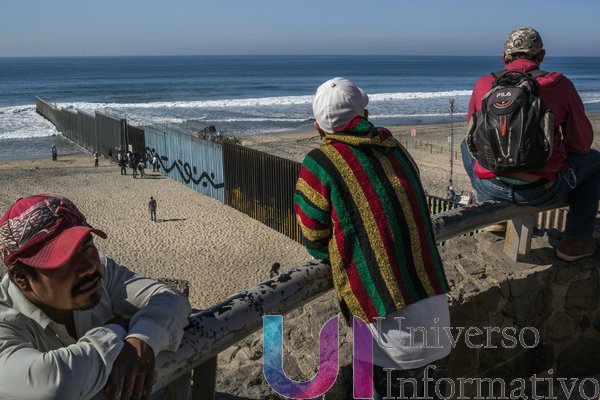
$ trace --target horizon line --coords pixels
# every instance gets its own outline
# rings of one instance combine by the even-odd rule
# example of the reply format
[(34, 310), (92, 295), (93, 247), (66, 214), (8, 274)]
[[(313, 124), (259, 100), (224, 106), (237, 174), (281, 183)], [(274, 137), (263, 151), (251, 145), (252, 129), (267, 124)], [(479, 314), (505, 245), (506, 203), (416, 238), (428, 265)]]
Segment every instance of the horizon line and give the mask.
[[(69, 55), (32, 55), (10, 56), (0, 56), (0, 59), (55, 58), (121, 58), (125, 57), (130, 58), (155, 57), (253, 57), (356, 57), (360, 56), (369, 57), (500, 57), (500, 54), (484, 54), (480, 55), (458, 54), (299, 54), (248, 54), (241, 53), (239, 54), (136, 54), (132, 55), (106, 54), (91, 54)], [(600, 58), (600, 56), (588, 55), (549, 55), (546, 57), (555, 58), (563, 57), (578, 58)]]

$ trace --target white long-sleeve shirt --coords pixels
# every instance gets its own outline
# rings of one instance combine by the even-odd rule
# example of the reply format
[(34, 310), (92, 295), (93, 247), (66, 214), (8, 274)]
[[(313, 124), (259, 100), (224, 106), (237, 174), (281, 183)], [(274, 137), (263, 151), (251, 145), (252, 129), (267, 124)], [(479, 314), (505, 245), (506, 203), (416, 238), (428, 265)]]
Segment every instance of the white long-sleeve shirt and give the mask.
[[(27, 300), (7, 273), (0, 283), (0, 399), (90, 399), (102, 390), (108, 379), (113, 363), (122, 349), (124, 340), (129, 337), (137, 337), (150, 345), (156, 355), (162, 351), (176, 351), (179, 345), (191, 311), (189, 301), (176, 291), (151, 279), (142, 277), (117, 264), (111, 259), (101, 255), (101, 272), (103, 277), (101, 299), (98, 305), (86, 311), (74, 311), (74, 320), (78, 339), (72, 338), (64, 326), (53, 321), (43, 311)], [(116, 324), (107, 324), (115, 315), (130, 319), (128, 331)]]

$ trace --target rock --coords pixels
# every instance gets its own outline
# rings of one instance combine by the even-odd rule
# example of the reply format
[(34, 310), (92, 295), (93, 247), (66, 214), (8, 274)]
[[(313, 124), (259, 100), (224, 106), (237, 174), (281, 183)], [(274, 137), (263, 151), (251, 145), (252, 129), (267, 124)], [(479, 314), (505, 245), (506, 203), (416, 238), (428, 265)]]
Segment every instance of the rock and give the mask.
[(598, 275), (596, 271), (594, 271), (595, 273), (591, 279), (583, 279), (574, 281), (570, 283), (566, 296), (565, 303), (565, 308), (569, 309), (574, 308), (579, 308), (585, 310), (594, 310), (598, 308), (598, 304), (600, 297), (600, 289), (598, 281)]
[(558, 357), (557, 362), (557, 367), (556, 376), (563, 377), (569, 377), (588, 376), (600, 373), (600, 366), (598, 362), (600, 359), (600, 340), (584, 336), (564, 349)]
[(578, 326), (576, 321), (565, 312), (558, 312), (550, 319), (548, 325), (547, 334), (549, 338), (555, 341), (560, 341), (564, 339), (569, 338), (576, 334)]

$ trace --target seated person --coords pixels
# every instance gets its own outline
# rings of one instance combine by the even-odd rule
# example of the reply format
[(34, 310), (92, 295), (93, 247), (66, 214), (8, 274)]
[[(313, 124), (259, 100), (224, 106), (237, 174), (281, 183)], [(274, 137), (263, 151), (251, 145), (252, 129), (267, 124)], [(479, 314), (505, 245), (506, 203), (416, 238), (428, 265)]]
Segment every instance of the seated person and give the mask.
[[(486, 169), (470, 154), (466, 141), (461, 144), (463, 163), (479, 201), (491, 199), (505, 200), (516, 204), (543, 206), (555, 204), (563, 199), (568, 198), (570, 208), (563, 238), (557, 250), (557, 256), (566, 261), (573, 261), (592, 255), (595, 250), (593, 231), (600, 195), (600, 152), (591, 148), (593, 137), (593, 129), (586, 115), (582, 101), (571, 81), (561, 73), (539, 71), (545, 53), (542, 40), (538, 32), (531, 28), (519, 28), (510, 33), (505, 42), (505, 51), (502, 55), (506, 70), (543, 73), (536, 77), (539, 96), (552, 113), (554, 137), (549, 157), (540, 169), (498, 175)], [(475, 84), (468, 110), (469, 121), (482, 107), (482, 102), (495, 80), (494, 75), (490, 74), (479, 79)]]

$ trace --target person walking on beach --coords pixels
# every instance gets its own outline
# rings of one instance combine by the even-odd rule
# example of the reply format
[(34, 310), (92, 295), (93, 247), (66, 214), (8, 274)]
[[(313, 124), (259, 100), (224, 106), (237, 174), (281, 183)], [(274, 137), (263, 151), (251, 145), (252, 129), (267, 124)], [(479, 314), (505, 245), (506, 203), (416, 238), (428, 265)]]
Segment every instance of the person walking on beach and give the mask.
[[(520, 172), (494, 173), (484, 167), (472, 155), (465, 140), (461, 145), (463, 164), (480, 201), (490, 199), (497, 199), (519, 204), (535, 206), (548, 206), (566, 199), (570, 206), (563, 238), (555, 253), (558, 257), (566, 261), (573, 261), (592, 255), (595, 250), (593, 231), (600, 195), (600, 152), (591, 148), (594, 133), (580, 97), (572, 82), (561, 73), (540, 71), (540, 66), (546, 54), (540, 34), (533, 28), (526, 27), (513, 30), (505, 40), (503, 53), (504, 69), (514, 71), (509, 73), (514, 76), (524, 72), (532, 76), (542, 102), (551, 112), (553, 119), (548, 129), (553, 133), (553, 138), (548, 144), (549, 156), (540, 168)], [(468, 119), (471, 127), (476, 127), (484, 99), (496, 80), (493, 73), (479, 79), (475, 84), (468, 110)], [(510, 105), (510, 101), (502, 101), (500, 105)]]
[(156, 213), (157, 203), (155, 199), (151, 196), (149, 201), (148, 204), (148, 209), (150, 213), (150, 220), (156, 222)]
[(94, 155), (94, 166), (97, 167), (99, 166), (99, 155), (98, 151), (95, 151), (93, 157)]
[(132, 169), (132, 176), (135, 178), (137, 174), (137, 164), (134, 156), (132, 152), (128, 150), (127, 155), (127, 162), (130, 169)]
[(141, 159), (140, 159), (137, 165), (138, 170), (141, 178), (145, 178), (144, 165), (144, 161)]
[(127, 175), (127, 174), (126, 167), (127, 169), (125, 157), (120, 156), (120, 152), (119, 154), (120, 158), (119, 156), (118, 164), (120, 168), (121, 175)]
[(132, 154), (130, 154), (129, 159), (129, 165), (132, 170), (132, 177), (135, 179), (137, 176), (137, 161), (134, 155)]
[(52, 159), (53, 161), (57, 161), (57, 150), (55, 145), (53, 145), (51, 150), (52, 154)]
[(192, 308), (186, 297), (165, 285), (136, 274), (99, 252), (94, 243), (94, 236), (106, 239), (107, 234), (91, 226), (73, 203), (65, 197), (54, 195), (34, 195), (17, 200), (0, 219), (0, 256), (7, 270), (0, 283), (0, 399), (91, 399), (103, 390), (110, 398), (131, 399), (149, 399), (152, 389), (156, 357), (163, 351), (177, 351)]
[[(416, 165), (407, 151), (386, 128), (376, 128), (367, 118), (368, 95), (352, 82), (343, 78), (334, 78), (324, 83), (318, 88), (313, 102), (314, 126), (322, 138), (320, 147), (309, 152), (302, 163), (294, 197), (294, 206), (308, 253), (315, 258), (330, 263), (336, 292), (343, 309), (366, 321), (378, 343), (397, 343), (397, 346), (373, 345), (375, 399), (380, 399), (388, 393), (388, 387), (397, 394), (403, 378), (421, 377), (428, 368), (433, 375), (433, 381), (417, 380), (420, 394), (426, 384), (432, 397), (436, 386), (442, 394), (444, 382), (439, 380), (447, 375), (447, 360), (452, 346), (447, 338), (442, 338), (436, 348), (427, 347), (426, 343), (436, 343), (432, 328), (450, 326), (449, 306), (445, 295), (449, 290), (433, 232), (425, 195)], [(407, 345), (411, 330), (406, 327), (424, 327), (429, 337), (413, 337), (414, 341)], [(413, 384), (403, 384), (404, 393), (413, 399)], [(387, 380), (388, 372), (383, 368), (391, 368), (391, 381)], [(398, 324), (398, 318), (402, 318), (403, 325)]]

